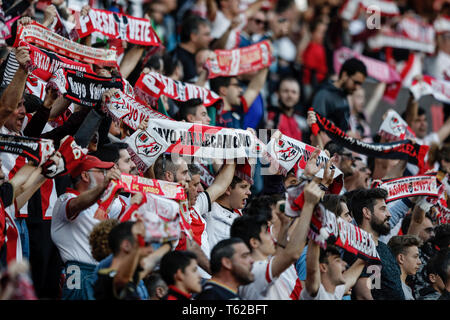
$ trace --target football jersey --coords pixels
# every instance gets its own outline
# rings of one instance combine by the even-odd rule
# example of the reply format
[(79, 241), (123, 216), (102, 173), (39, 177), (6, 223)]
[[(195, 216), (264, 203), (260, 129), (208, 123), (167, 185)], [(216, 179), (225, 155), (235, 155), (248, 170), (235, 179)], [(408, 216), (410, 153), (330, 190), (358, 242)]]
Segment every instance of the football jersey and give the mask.
[[(60, 253), (63, 262), (72, 261), (76, 261), (95, 265), (98, 263), (93, 257), (91, 253), (91, 248), (89, 242), (89, 236), (95, 225), (101, 221), (94, 215), (98, 207), (98, 203), (94, 203), (93, 205), (79, 213), (74, 219), (70, 220), (67, 218), (66, 211), (68, 203), (80, 194), (75, 190), (68, 190), (66, 193), (60, 196), (55, 204), (53, 214), (51, 225), (51, 236)], [(116, 197), (110, 207), (108, 213), (109, 218), (118, 219), (124, 210), (123, 203)]]
[(206, 227), (208, 235), (209, 246), (211, 250), (219, 241), (226, 239), (230, 237), (230, 229), (233, 222), (237, 217), (242, 216), (242, 212), (239, 210), (235, 210), (231, 211), (215, 202), (211, 205), (211, 211), (206, 214)]

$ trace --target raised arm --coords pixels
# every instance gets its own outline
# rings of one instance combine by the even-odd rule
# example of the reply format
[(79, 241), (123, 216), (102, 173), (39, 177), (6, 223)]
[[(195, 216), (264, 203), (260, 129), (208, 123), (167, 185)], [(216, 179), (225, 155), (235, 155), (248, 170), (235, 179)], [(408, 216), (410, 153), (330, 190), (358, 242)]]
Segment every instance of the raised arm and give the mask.
[(209, 21), (213, 22), (215, 20), (218, 8), (216, 1), (217, 0), (206, 0), (207, 13), (207, 17)]
[(225, 163), (220, 171), (211, 185), (206, 191), (208, 193), (211, 203), (217, 200), (226, 190), (231, 183), (234, 175), (236, 164), (234, 163)]
[(306, 258), (306, 267), (307, 271), (305, 284), (305, 288), (310, 296), (314, 298), (317, 294), (320, 286), (321, 281), (319, 265), (320, 248), (314, 241), (310, 240), (308, 243), (308, 248)]
[(278, 250), (273, 259), (272, 266), (272, 273), (273, 277), (277, 277), (293, 263), (297, 261), (306, 243), (310, 222), (315, 206), (320, 200), (324, 193), (316, 182), (312, 181), (305, 187), (304, 192), (305, 203), (300, 216), (294, 223), (295, 225), (292, 230), (291, 237), (284, 250)]
[(364, 268), (365, 264), (365, 262), (361, 259), (357, 259), (352, 265), (349, 269), (344, 272), (345, 286), (345, 292), (346, 292), (355, 285), (360, 275)]
[(246, 102), (249, 107), (253, 104), (254, 101), (260, 93), (266, 81), (268, 73), (268, 68), (266, 68), (259, 70), (255, 75), (250, 82), (248, 87), (243, 96)]
[(78, 215), (82, 211), (88, 208), (94, 204), (100, 197), (108, 185), (111, 180), (119, 180), (121, 175), (119, 169), (113, 168), (108, 171), (103, 183), (99, 185), (92, 189), (86, 191), (82, 193), (77, 197), (72, 199), (68, 202), (66, 215), (69, 220), (74, 220)]
[(0, 127), (4, 125), (9, 116), (17, 109), (19, 103), (22, 99), (28, 74), (26, 70), (26, 66), (30, 61), (29, 49), (25, 45), (17, 48), (15, 53), (18, 64), (19, 62), (19, 67), (16, 72), (10, 84), (6, 88), (3, 92), (0, 98)]

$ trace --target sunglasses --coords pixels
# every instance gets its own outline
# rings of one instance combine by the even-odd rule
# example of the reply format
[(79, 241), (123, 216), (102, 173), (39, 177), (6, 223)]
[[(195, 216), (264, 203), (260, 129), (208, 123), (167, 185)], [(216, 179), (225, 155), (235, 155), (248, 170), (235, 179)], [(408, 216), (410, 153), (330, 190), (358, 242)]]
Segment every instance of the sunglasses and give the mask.
[(253, 21), (257, 24), (264, 24), (265, 26), (266, 22), (265, 20), (257, 19), (253, 19)]

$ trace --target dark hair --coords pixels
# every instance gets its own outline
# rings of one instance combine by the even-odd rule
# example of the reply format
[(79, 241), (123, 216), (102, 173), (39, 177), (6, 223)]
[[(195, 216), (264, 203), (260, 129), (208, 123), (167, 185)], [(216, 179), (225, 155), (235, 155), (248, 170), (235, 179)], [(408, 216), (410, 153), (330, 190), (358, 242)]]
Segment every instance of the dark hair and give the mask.
[(323, 198), (322, 203), (326, 209), (334, 213), (337, 217), (341, 216), (343, 212), (342, 211), (341, 203), (347, 203), (346, 198), (343, 196), (338, 195), (334, 194), (325, 194)]
[(209, 26), (209, 21), (201, 17), (194, 15), (188, 15), (182, 22), (180, 30), (180, 42), (182, 43), (186, 43), (190, 41), (190, 38), (191, 34), (198, 34), (200, 26), (201, 25), (205, 25)]
[(350, 58), (344, 62), (339, 73), (339, 78), (341, 77), (343, 72), (345, 71), (349, 77), (359, 72), (361, 73), (365, 76), (367, 76), (367, 69), (364, 63), (360, 60), (356, 58)]
[(125, 143), (119, 142), (115, 142), (113, 143), (109, 143), (104, 145), (91, 154), (96, 157), (103, 161), (117, 163), (117, 162), (120, 158), (120, 150), (127, 149), (129, 144)]
[(400, 254), (404, 254), (409, 247), (415, 246), (419, 247), (423, 244), (421, 240), (418, 236), (414, 235), (401, 235), (399, 236), (394, 236), (389, 240), (388, 245), (394, 257), (396, 257)]
[(132, 233), (132, 227), (135, 222), (133, 221), (126, 221), (119, 224), (112, 228), (108, 236), (108, 240), (109, 246), (113, 255), (117, 255), (120, 251), (120, 247), (123, 241), (126, 240), (130, 241), (133, 245), (136, 242)]
[(424, 269), (424, 275), (425, 280), (429, 283), (431, 283), (429, 277), (432, 274), (438, 275), (438, 270), (437, 261), (438, 255), (436, 254), (430, 258)]
[[(412, 214), (407, 214), (403, 219), (401, 225), (401, 229), (402, 233), (406, 235), (408, 232), (409, 227), (411, 222)], [(432, 215), (428, 212), (426, 212), (425, 217), (431, 221), (433, 221), (433, 219)]]
[(328, 150), (330, 154), (330, 158), (331, 157), (336, 153), (341, 155), (344, 151), (344, 147), (340, 144), (334, 141), (331, 140), (325, 144), (324, 149), (324, 150)]
[(234, 189), (238, 183), (240, 183), (244, 181), (244, 180), (236, 176), (233, 176), (232, 182), (230, 184), (231, 189)]
[(227, 258), (231, 259), (235, 252), (233, 245), (240, 243), (246, 243), (240, 238), (231, 238), (225, 239), (220, 241), (212, 248), (210, 258), (210, 267), (212, 275), (216, 274), (221, 271), (222, 267), (222, 258)]
[(164, 75), (169, 76), (170, 76), (174, 73), (177, 66), (179, 65), (180, 61), (179, 59), (176, 51), (171, 51), (173, 52), (166, 52), (163, 56), (163, 69)]
[(235, 237), (240, 238), (244, 241), (252, 252), (252, 248), (250, 244), (250, 239), (253, 238), (260, 240), (261, 227), (267, 228), (267, 220), (262, 216), (248, 215), (244, 215), (235, 219), (232, 224), (230, 230), (230, 237)]
[(372, 212), (374, 211), (374, 207), (377, 199), (386, 199), (388, 194), (385, 189), (377, 188), (372, 189), (357, 189), (351, 198), (351, 211), (354, 218), (359, 227), (362, 223), (363, 219), (363, 208), (368, 208)]
[(218, 94), (219, 94), (221, 86), (222, 87), (227, 87), (230, 85), (232, 77), (217, 77), (209, 80), (211, 90)]
[(201, 175), (202, 172), (198, 165), (194, 163), (190, 163), (192, 164), (188, 164), (188, 168), (191, 179), (193, 175)]
[(190, 115), (195, 115), (196, 112), (198, 107), (203, 104), (203, 101), (199, 98), (195, 98), (185, 101), (177, 101), (174, 103), (178, 106), (179, 110), (179, 120), (186, 120), (187, 122), (187, 116)]
[(287, 76), (282, 77), (279, 82), (278, 85), (277, 91), (278, 90), (281, 88), (281, 84), (286, 81), (294, 82), (298, 84), (298, 85), (300, 89), (300, 83), (297, 78), (294, 78), (296, 77), (289, 75), (285, 75)]
[(436, 270), (438, 275), (440, 276), (444, 283), (444, 285), (447, 285), (447, 283), (450, 278), (449, 272), (450, 262), (450, 249), (448, 248), (447, 248), (437, 253), (436, 262)]
[(154, 164), (154, 167), (153, 167), (155, 178), (160, 180), (164, 180), (164, 173), (167, 172), (171, 172), (175, 177), (178, 167), (172, 160), (170, 155), (164, 153), (159, 157), (158, 157)]
[(256, 216), (256, 215), (264, 217), (268, 221), (272, 220), (272, 211), (271, 206), (276, 205), (277, 202), (283, 198), (277, 194), (273, 195), (262, 195), (252, 198), (248, 203), (246, 207), (244, 208), (243, 213), (247, 215), (251, 215)]
[(433, 241), (433, 243), (441, 249), (447, 248), (450, 244), (450, 224), (446, 223), (448, 224), (441, 224), (437, 226), (436, 226), (434, 230), (435, 234)]
[(197, 256), (193, 252), (177, 250), (169, 252), (162, 257), (160, 264), (160, 272), (163, 279), (167, 285), (174, 285), (175, 283), (174, 276), (179, 269), (184, 273), (186, 267), (190, 264), (192, 260), (197, 260)]
[(147, 277), (144, 280), (149, 296), (151, 297), (155, 296), (156, 292), (156, 290), (159, 286), (166, 285), (167, 285), (163, 279), (160, 273), (156, 271), (154, 271)]
[[(417, 111), (417, 115), (420, 116), (425, 114), (426, 116), (426, 110), (424, 108), (420, 107), (418, 107)], [(406, 109), (401, 115), (402, 118), (405, 119), (406, 119)]]
[(319, 263), (328, 263), (328, 257), (334, 255), (340, 256), (341, 255), (339, 250), (336, 246), (328, 244), (327, 243), (326, 249), (321, 248), (320, 251), (319, 259)]

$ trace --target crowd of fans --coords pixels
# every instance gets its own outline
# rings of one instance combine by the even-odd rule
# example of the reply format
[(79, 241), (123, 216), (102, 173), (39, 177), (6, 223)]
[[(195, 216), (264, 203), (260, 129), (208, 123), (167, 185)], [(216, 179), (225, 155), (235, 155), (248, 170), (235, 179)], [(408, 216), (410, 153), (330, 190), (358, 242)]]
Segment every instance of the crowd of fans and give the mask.
[[(450, 135), (449, 100), (442, 99), (443, 121), (434, 127), (418, 96), (411, 91), (407, 104), (392, 106), (407, 126), (406, 138), (393, 140), (375, 130), (372, 122), (385, 120), (388, 114), (376, 111), (382, 98), (397, 100), (399, 89), (409, 90), (415, 82), (430, 76), (444, 85), (450, 76), (450, 1), (441, 0), (428, 1), (398, 0), (149, 0), (143, 1), (13, 0), (1, 2), (2, 47), (0, 53), (0, 131), (4, 143), (0, 148), (0, 299), (115, 300), (450, 300), (450, 215), (446, 213), (450, 182)], [(20, 29), (36, 22), (75, 43), (97, 49), (116, 49), (116, 67), (90, 62), (91, 72), (103, 78), (119, 77), (132, 90), (143, 74), (157, 73), (174, 80), (206, 88), (219, 96), (221, 107), (209, 106), (200, 98), (179, 101), (163, 95), (147, 107), (177, 121), (233, 129), (249, 129), (267, 144), (275, 132), (317, 148), (309, 153), (302, 169), (266, 173), (269, 166), (258, 159), (249, 179), (238, 173), (243, 168), (235, 161), (222, 162), (163, 154), (144, 172), (129, 149), (134, 129), (104, 109), (104, 103), (120, 90), (108, 89), (91, 107), (72, 101), (56, 87), (44, 84), (40, 97), (31, 88), (37, 55), (24, 39), (18, 42)], [(188, 198), (188, 221), (181, 221), (179, 236), (168, 241), (148, 242), (148, 220), (134, 212), (145, 200), (145, 194), (120, 190), (103, 211), (102, 203), (113, 187), (126, 174), (180, 184)], [(161, 44), (158, 49), (95, 33), (76, 39), (79, 18), (88, 17), (93, 8), (149, 20)], [(330, 240), (325, 245), (312, 236), (314, 223), (326, 211), (370, 235), (376, 247), (378, 263)], [(265, 41), (271, 45), (272, 64), (244, 74), (212, 77), (207, 63), (221, 50), (244, 48)], [(327, 119), (352, 141), (389, 146), (404, 140), (427, 147), (422, 167), (404, 158), (362, 152), (336, 138), (323, 128), (322, 118)], [(422, 174), (432, 176), (440, 187), (439, 200), (413, 193), (394, 200), (382, 186), (385, 181)], [(31, 161), (27, 152), (7, 146), (10, 141), (29, 137), (41, 142), (51, 140), (56, 151), (43, 161)], [(420, 36), (432, 29), (433, 50), (428, 50), (428, 37), (414, 50), (405, 40), (421, 43), (401, 27), (405, 19)], [(370, 61), (384, 62), (399, 78), (389, 83), (380, 81)], [(371, 39), (395, 31), (405, 38), (395, 44), (373, 47)], [(336, 65), (336, 53), (345, 46), (354, 53)], [(155, 197), (154, 214), (170, 205)], [(339, 169), (343, 184), (337, 193), (332, 187), (338, 180), (334, 175)], [(153, 118), (141, 121), (138, 130), (147, 130)], [(327, 165), (319, 164), (319, 153), (328, 157)], [(299, 191), (292, 206), (290, 190)], [(213, 181), (204, 181), (205, 169)]]

